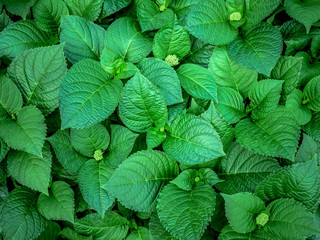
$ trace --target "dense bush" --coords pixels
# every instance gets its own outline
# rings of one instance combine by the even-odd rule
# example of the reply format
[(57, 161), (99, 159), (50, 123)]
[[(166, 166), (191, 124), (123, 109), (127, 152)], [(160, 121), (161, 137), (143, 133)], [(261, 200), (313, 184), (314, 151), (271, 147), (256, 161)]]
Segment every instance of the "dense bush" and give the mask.
[(320, 159), (320, 5), (319, 0), (80, 0), (0, 0), (0, 54), (1, 58), (0, 95), (0, 228), (3, 239), (22, 240), (38, 239), (103, 240), (213, 240), (251, 239), (256, 240), (285, 240), (320, 239), (320, 217), (319, 213), (320, 181), (319, 169)]

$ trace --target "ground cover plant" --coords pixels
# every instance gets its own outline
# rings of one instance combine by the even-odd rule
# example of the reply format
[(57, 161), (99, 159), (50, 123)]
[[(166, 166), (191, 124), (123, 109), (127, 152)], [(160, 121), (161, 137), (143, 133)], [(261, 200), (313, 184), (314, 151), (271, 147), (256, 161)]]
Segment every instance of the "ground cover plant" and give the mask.
[(81, 240), (230, 240), (234, 239), (271, 240), (320, 240), (320, 171), (320, 0), (59, 0), (0, 0), (0, 32), (0, 232), (3, 240), (54, 240), (58, 239)]

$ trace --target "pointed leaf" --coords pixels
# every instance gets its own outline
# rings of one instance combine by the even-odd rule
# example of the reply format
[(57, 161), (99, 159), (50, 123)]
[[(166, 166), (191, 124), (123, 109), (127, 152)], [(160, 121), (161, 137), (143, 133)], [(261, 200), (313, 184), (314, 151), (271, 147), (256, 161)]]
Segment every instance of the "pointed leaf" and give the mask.
[(22, 97), (22, 96), (18, 88), (13, 82), (12, 80), (6, 77), (2, 76), (1, 78), (0, 76), (0, 108), (3, 108), (6, 112), (10, 114), (14, 114), (18, 112), (21, 108), (23, 104)]
[(99, 16), (102, 8), (103, 0), (67, 0), (65, 1), (70, 11), (70, 14), (73, 15), (79, 16), (91, 21), (96, 21)]
[(316, 111), (320, 111), (320, 76), (319, 76), (310, 80), (303, 90), (303, 96), (305, 100), (306, 102), (307, 100), (307, 105), (311, 110)]

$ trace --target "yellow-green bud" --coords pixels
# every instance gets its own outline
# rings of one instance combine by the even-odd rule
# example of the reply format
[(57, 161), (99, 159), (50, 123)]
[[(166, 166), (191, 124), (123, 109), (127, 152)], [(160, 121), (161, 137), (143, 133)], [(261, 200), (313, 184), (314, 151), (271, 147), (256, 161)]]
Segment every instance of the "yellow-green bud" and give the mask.
[(196, 182), (196, 183), (200, 181), (200, 178), (199, 177), (195, 177), (194, 181)]
[(237, 21), (241, 20), (242, 16), (240, 12), (233, 12), (229, 17), (230, 21)]
[(264, 226), (268, 221), (269, 219), (269, 215), (266, 213), (263, 212), (259, 214), (256, 218), (256, 224), (260, 226)]
[(161, 12), (165, 10), (166, 8), (166, 6), (165, 5), (161, 5), (159, 9)]
[(179, 64), (179, 60), (177, 56), (175, 55), (169, 55), (165, 58), (165, 62), (171, 66), (175, 66)]
[(103, 152), (99, 149), (95, 151), (94, 154), (94, 159), (98, 161), (102, 160), (103, 158)]

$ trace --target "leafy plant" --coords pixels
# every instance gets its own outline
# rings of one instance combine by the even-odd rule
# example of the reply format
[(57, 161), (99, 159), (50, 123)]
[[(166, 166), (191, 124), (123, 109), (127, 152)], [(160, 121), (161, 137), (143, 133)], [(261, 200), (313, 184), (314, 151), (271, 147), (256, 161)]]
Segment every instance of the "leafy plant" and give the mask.
[(3, 240), (57, 239), (82, 240), (228, 240), (234, 239), (281, 240), (320, 240), (320, 2), (315, 0), (55, 0), (1, 0), (0, 6), (0, 235)]

